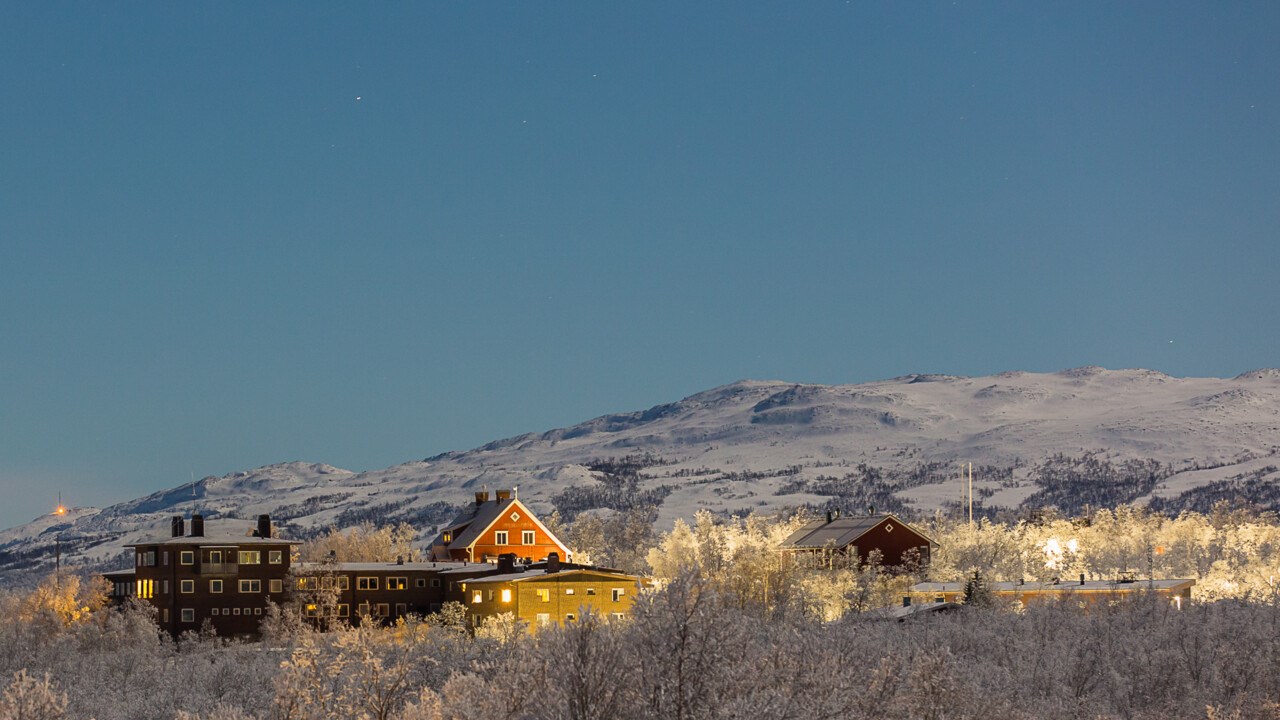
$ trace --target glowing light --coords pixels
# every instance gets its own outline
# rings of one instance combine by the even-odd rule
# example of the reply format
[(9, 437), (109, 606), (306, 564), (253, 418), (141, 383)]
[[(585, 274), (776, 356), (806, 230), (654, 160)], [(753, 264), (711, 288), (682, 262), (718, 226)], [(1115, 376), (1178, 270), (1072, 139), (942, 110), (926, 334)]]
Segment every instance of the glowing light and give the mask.
[(55, 515), (65, 515), (67, 511), (65, 507), (61, 505), (59, 505), (54, 512)]
[(503, 589), (501, 592), (501, 600), (503, 603), (507, 603), (511, 602), (511, 589)]

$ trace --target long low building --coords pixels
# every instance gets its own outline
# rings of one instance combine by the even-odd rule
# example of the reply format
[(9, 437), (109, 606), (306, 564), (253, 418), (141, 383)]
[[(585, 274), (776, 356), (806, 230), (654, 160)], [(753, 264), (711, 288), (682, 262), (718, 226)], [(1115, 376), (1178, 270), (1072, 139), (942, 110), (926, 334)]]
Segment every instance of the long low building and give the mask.
[[(1071, 600), (1089, 604), (1114, 600), (1127, 596), (1150, 592), (1167, 599), (1179, 609), (1191, 599), (1191, 589), (1196, 583), (1191, 579), (1148, 579), (1087, 580), (1082, 577), (1077, 581), (1019, 582), (993, 582), (986, 585), (993, 597), (1024, 606), (1048, 600)], [(964, 601), (967, 582), (924, 582), (913, 585), (903, 600), (903, 606), (924, 603), (959, 603)]]
[[(446, 561), (346, 562), (295, 563), (293, 542), (275, 537), (269, 516), (260, 516), (256, 525), (232, 520), (213, 521), (206, 532), (206, 520), (197, 513), (190, 518), (190, 533), (185, 518), (173, 517), (169, 534), (134, 543), (134, 568), (103, 573), (111, 585), (111, 598), (120, 603), (133, 596), (154, 606), (160, 626), (174, 636), (208, 627), (221, 636), (254, 636), (271, 605), (296, 607), (303, 617), (323, 628), (339, 624), (356, 624), (367, 618), (386, 625), (406, 616), (439, 612), (446, 601), (465, 605), (467, 623), (476, 628), (489, 618), (509, 612), (533, 625), (573, 621), (585, 610), (613, 616), (627, 613), (644, 581), (641, 577), (610, 569), (563, 562), (558, 552), (515, 534), (515, 541), (498, 535), (506, 545), (486, 545), (487, 562), (474, 562), (467, 558)], [(533, 521), (532, 512), (507, 496), (489, 505)], [(545, 558), (534, 563), (530, 548), (546, 551)]]

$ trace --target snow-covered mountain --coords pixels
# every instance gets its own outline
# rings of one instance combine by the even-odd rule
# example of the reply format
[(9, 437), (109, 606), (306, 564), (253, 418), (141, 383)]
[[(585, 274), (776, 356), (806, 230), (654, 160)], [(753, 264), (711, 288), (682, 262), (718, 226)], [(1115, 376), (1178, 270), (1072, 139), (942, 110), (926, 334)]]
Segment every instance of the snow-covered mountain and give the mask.
[(977, 378), (917, 374), (857, 385), (826, 386), (767, 381), (741, 381), (642, 411), (603, 416), (568, 428), (527, 434), (376, 471), (357, 473), (322, 464), (291, 462), (198, 481), (100, 510), (81, 508), (0, 532), (0, 580), (52, 563), (54, 537), (61, 537), (65, 561), (94, 564), (112, 561), (126, 543), (165, 526), (167, 516), (199, 510), (209, 517), (250, 517), (267, 512), (295, 535), (362, 522), (408, 521), (427, 535), (479, 489), (518, 486), (520, 498), (543, 512), (558, 508), (567, 518), (584, 509), (658, 502), (660, 527), (703, 508), (720, 512), (770, 511), (802, 505), (874, 503), (901, 511), (933, 511), (961, 500), (960, 465), (971, 461), (978, 470), (974, 485), (981, 506), (1012, 508), (1041, 504), (1070, 505), (1084, 497), (1173, 507), (1207, 488), (1219, 494), (1241, 482), (1264, 494), (1280, 477), (1280, 369), (1254, 370), (1229, 379), (1171, 377), (1158, 372), (1085, 367), (1048, 374), (1013, 372)]

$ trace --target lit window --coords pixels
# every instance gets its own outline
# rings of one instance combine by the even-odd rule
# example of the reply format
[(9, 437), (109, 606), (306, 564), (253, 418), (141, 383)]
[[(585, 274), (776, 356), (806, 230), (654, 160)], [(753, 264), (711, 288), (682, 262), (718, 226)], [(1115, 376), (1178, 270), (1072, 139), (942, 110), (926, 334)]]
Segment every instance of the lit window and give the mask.
[(403, 590), (407, 589), (407, 578), (403, 577), (387, 577), (387, 590)]
[(522, 531), (522, 543), (525, 545), (534, 545), (536, 541), (535, 532), (531, 530)]
[(152, 599), (154, 596), (154, 580), (142, 579), (137, 581), (137, 587), (136, 596), (142, 599)]
[(477, 604), (483, 602), (483, 595), (482, 591), (477, 590), (473, 592), (473, 598), (472, 600), (473, 604)]
[(501, 600), (503, 603), (507, 603), (511, 602), (511, 589), (502, 589), (501, 592)]
[(446, 530), (442, 535), (442, 541), (447, 544), (452, 542), (452, 533)]
[(181, 622), (187, 623), (191, 623), (195, 621), (195, 613), (193, 608), (181, 608)]
[(210, 579), (210, 593), (223, 593), (223, 580), (219, 579)]
[(269, 592), (274, 593), (278, 593), (283, 592), (283, 581), (280, 579), (270, 579), (269, 582)]
[(194, 558), (195, 554), (194, 551), (181, 551), (179, 554), (179, 560), (181, 565), (188, 566), (194, 564)]
[(189, 594), (194, 593), (194, 580), (189, 579), (180, 580), (180, 592), (184, 594)]
[(314, 618), (319, 616), (319, 606), (315, 604), (307, 604), (303, 606), (303, 616), (309, 618)]
[(260, 551), (239, 551), (239, 564), (250, 564), (252, 565), (261, 564), (261, 555)]
[(318, 579), (315, 577), (303, 577), (298, 579), (298, 585), (301, 590), (308, 591), (315, 591), (318, 587)]
[(338, 604), (336, 608), (336, 615), (340, 617), (347, 617), (349, 614), (349, 604)]
[(239, 593), (261, 593), (261, 580), (255, 579), (243, 579), (239, 581)]
[(375, 577), (357, 577), (357, 590), (379, 590), (379, 578)]
[(540, 601), (545, 602), (549, 602), (550, 597), (550, 593), (549, 589), (542, 588), (536, 590), (536, 594)]
[(624, 596), (625, 592), (624, 588), (612, 588), (612, 601), (617, 602)]
[(610, 614), (611, 619), (616, 620), (620, 620), (626, 617), (625, 613), (618, 612), (614, 612)]
[(574, 595), (576, 591), (574, 587), (569, 587), (565, 589), (565, 594), (568, 595)]
[(282, 564), (282, 551), (278, 550), (273, 550), (268, 553), (269, 561), (268, 559), (269, 564)]
[(508, 531), (495, 531), (495, 544), (500, 545), (504, 545), (508, 544)]

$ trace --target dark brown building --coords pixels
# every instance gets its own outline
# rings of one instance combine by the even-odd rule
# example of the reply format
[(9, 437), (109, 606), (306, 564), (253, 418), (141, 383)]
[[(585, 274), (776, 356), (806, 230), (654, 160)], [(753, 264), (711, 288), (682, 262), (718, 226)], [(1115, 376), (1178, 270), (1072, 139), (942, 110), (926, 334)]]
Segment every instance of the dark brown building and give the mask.
[[(291, 542), (273, 537), (270, 519), (265, 514), (259, 517), (257, 524), (228, 520), (211, 523), (207, 533), (205, 519), (199, 514), (192, 514), (189, 535), (183, 517), (172, 517), (170, 535), (126, 545), (135, 549), (135, 567), (133, 573), (133, 595), (152, 604), (156, 608), (159, 625), (174, 636), (189, 630), (198, 632), (207, 621), (219, 636), (248, 636), (257, 634), (268, 602), (284, 603), (291, 558)], [(128, 581), (126, 573), (107, 573), (107, 579), (113, 583), (113, 595), (117, 597)]]
[(832, 511), (825, 518), (810, 522), (792, 534), (783, 542), (781, 549), (796, 556), (799, 561), (819, 566), (831, 566), (866, 563), (873, 552), (878, 552), (883, 565), (889, 567), (899, 566), (911, 560), (927, 565), (930, 561), (932, 550), (937, 544), (918, 530), (891, 514), (842, 517)]

